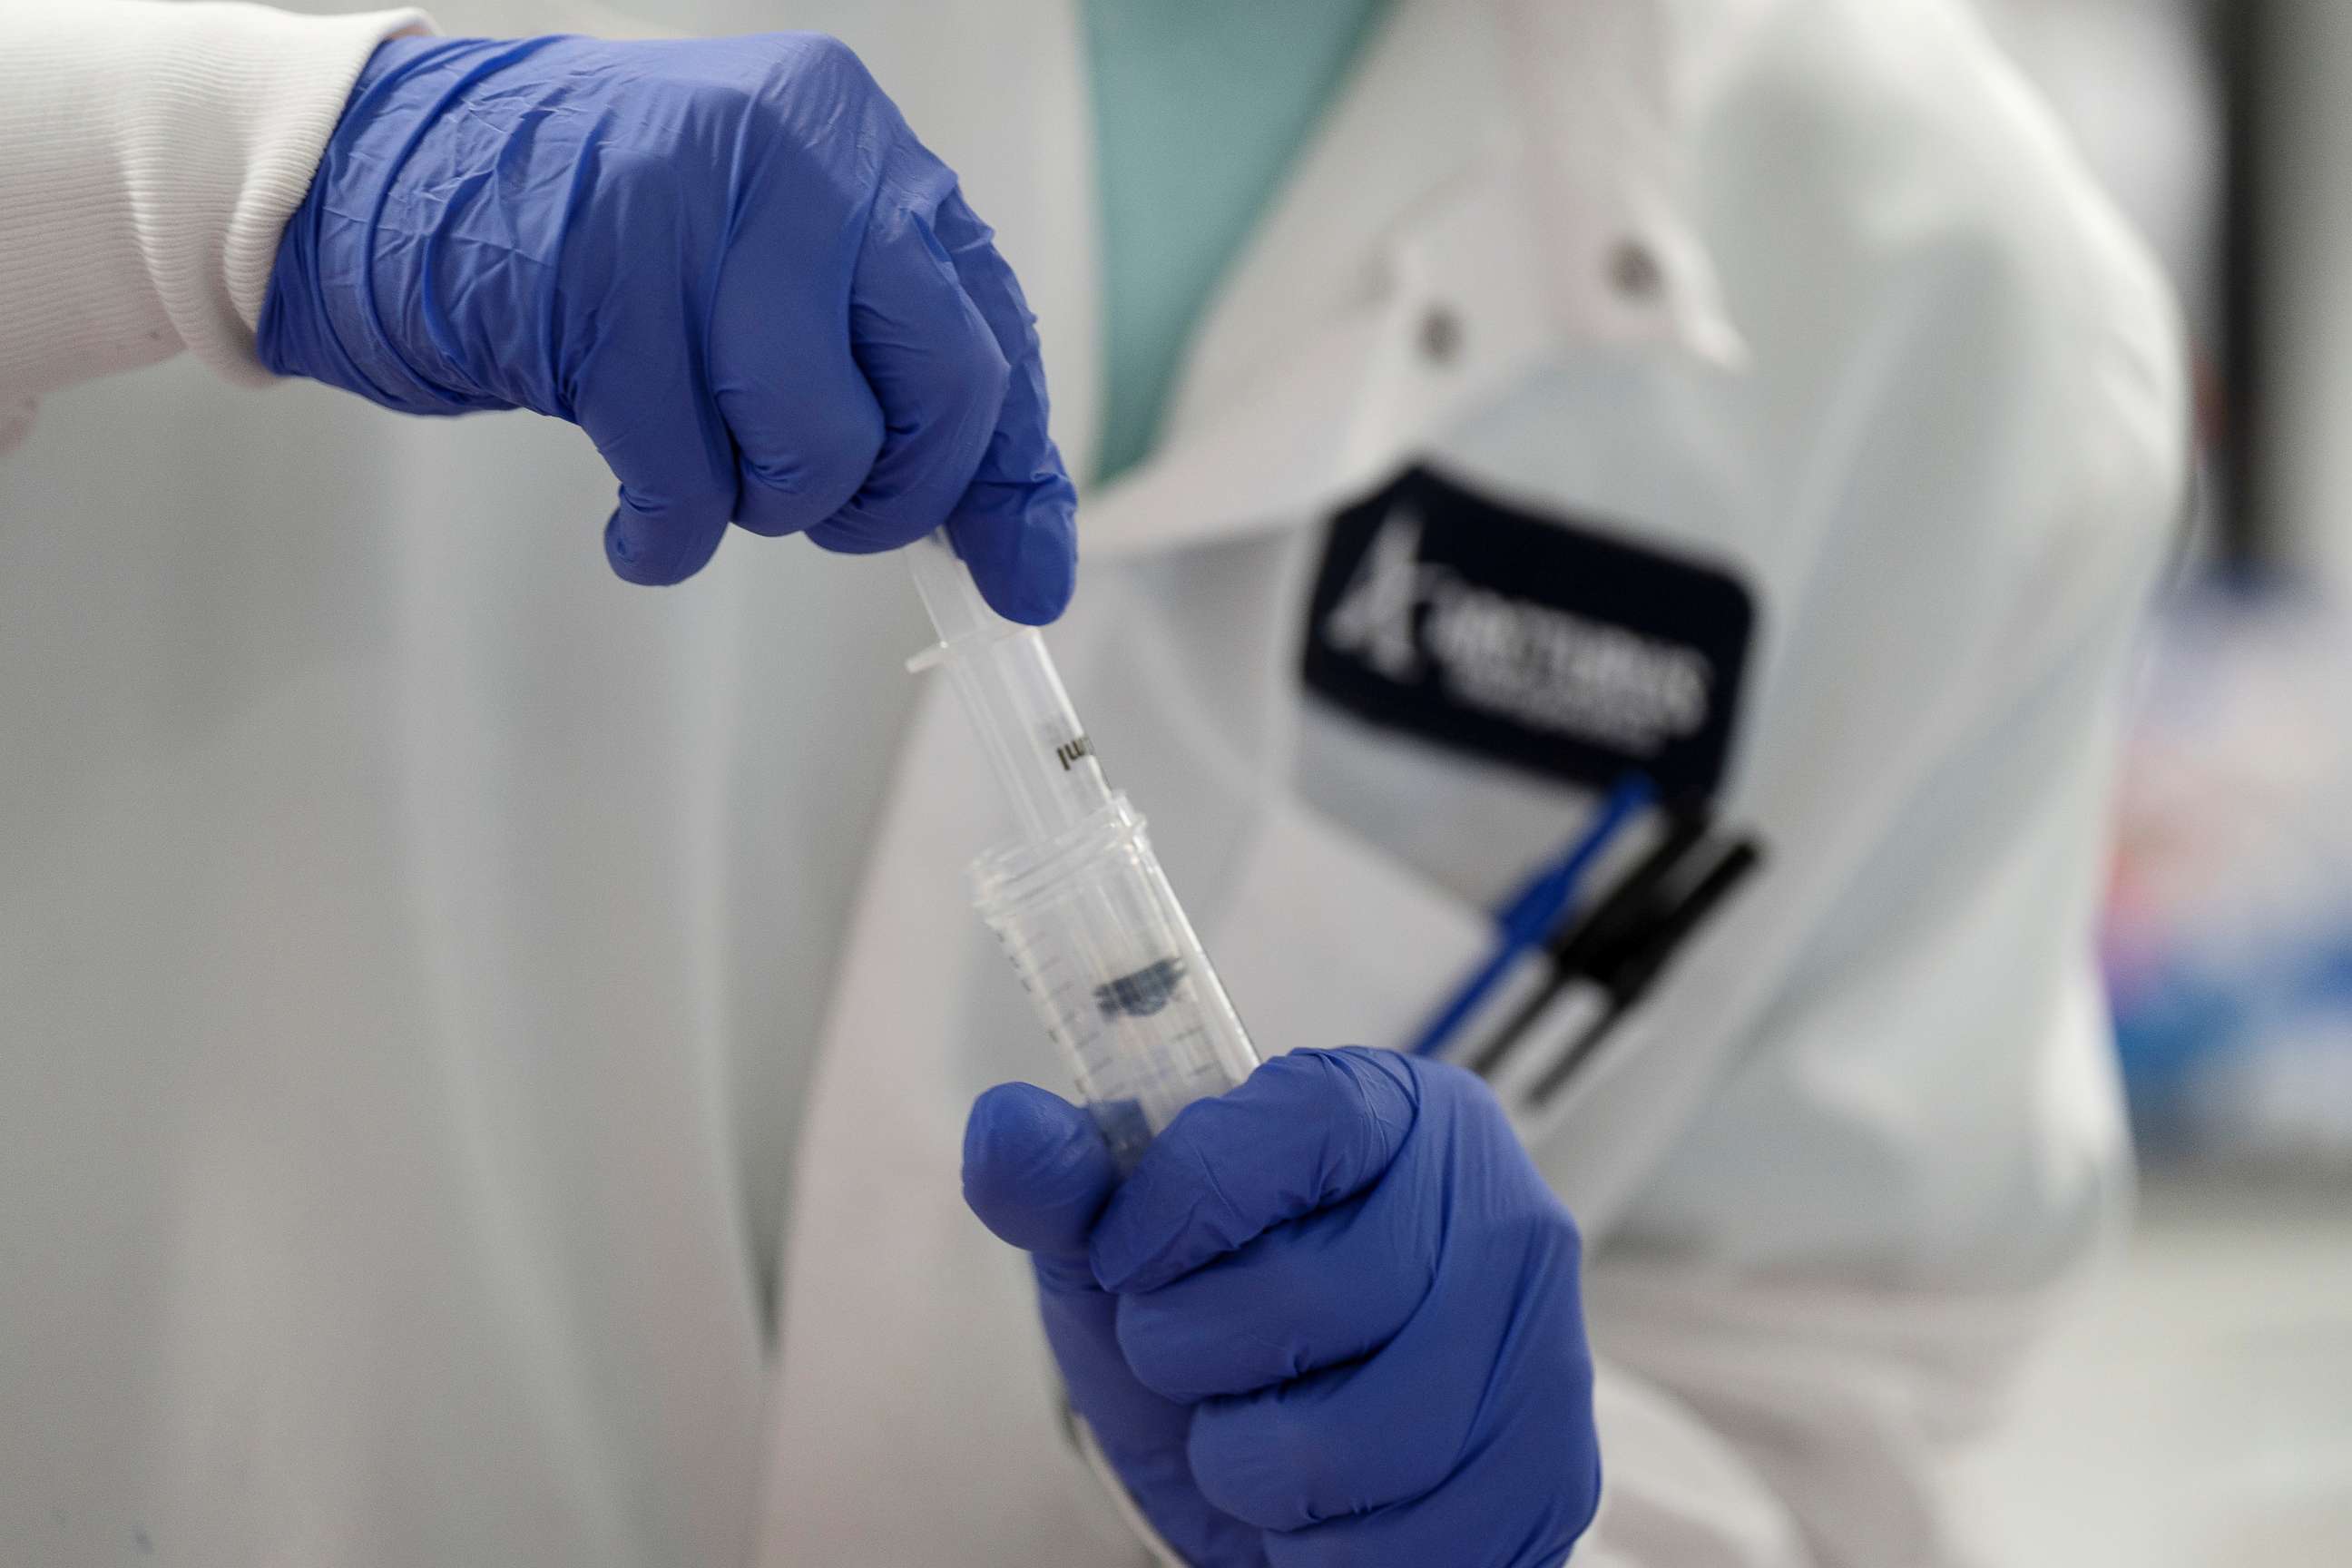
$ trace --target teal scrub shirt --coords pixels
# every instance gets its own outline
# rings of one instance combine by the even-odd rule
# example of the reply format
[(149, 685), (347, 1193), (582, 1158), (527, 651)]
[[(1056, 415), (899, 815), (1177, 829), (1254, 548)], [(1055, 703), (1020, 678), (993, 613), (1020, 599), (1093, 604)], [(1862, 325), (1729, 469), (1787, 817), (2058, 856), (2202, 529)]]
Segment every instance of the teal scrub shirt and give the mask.
[(1084, 29), (1092, 74), (1105, 302), (1106, 395), (1097, 473), (1111, 479), (1150, 453), (1183, 349), (1223, 274), (1331, 99), (1347, 81), (1364, 40), (1391, 0), (1083, 0)]

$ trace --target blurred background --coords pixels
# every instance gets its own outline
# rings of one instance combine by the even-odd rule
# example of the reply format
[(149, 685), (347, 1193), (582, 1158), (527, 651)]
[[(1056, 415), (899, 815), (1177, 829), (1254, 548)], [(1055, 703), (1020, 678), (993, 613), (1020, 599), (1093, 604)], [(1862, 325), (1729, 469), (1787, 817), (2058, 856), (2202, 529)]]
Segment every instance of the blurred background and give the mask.
[[(1974, 0), (2164, 262), (2180, 293), (2198, 354), (2200, 482), (2147, 665), (2120, 797), (2120, 838), (2105, 928), (2106, 966), (2145, 1181), (2137, 1226), (2105, 1282), (2036, 1361), (2012, 1436), (1967, 1474), (1985, 1562), (2024, 1568), (2352, 1568), (2352, 0)], [(604, 482), (563, 431), (509, 422), (465, 438), (514, 444), (512, 507), (557, 472), (583, 481), (577, 510), (601, 510)], [(792, 589), (794, 560), (747, 552), (730, 572), (727, 606), (790, 602), (847, 620), (871, 599), (812, 600)], [(792, 787), (856, 797), (880, 781), (836, 773), (812, 756)], [(306, 462), (400, 463), (407, 447), (359, 456), (323, 448)], [(330, 483), (298, 460), (278, 478), (291, 496)], [(831, 962), (826, 934), (795, 931), (813, 974)], [(186, 468), (205, 470), (194, 427), (184, 426)], [(836, 699), (803, 685), (789, 700), (816, 705)], [(230, 417), (260, 423), (277, 416), (237, 404)], [(195, 386), (204, 373), (185, 363), (168, 374)], [(780, 970), (770, 984), (818, 988)], [(602, 574), (584, 555), (565, 569)], [(827, 710), (805, 724), (849, 721)]]
[(2107, 969), (2145, 1178), (2140, 1224), (2117, 1273), (2035, 1372), (2022, 1437), (1982, 1466), (1990, 1558), (2004, 1563), (2196, 1568), (2352, 1564), (2352, 6), (2342, 0), (1979, 0), (1993, 26), (2065, 120), (2094, 167), (2160, 253), (2181, 293), (2200, 356), (2201, 484), (2149, 667), (2123, 786), (2120, 845), (2106, 923)]

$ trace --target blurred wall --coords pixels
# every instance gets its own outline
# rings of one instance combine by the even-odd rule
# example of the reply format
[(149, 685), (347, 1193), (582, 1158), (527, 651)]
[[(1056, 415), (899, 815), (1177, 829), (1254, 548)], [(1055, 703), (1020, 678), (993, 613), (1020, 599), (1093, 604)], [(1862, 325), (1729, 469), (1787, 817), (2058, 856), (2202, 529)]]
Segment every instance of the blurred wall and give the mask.
[(2260, 174), (2265, 187), (2255, 242), (2263, 266), (2261, 327), (2265, 340), (2263, 429), (2257, 433), (2255, 459), (2265, 468), (2271, 528), (2288, 559), (2315, 571), (2340, 597), (2352, 601), (2352, 6), (2342, 0), (2235, 0), (2264, 8), (2265, 19), (2250, 68), (2263, 156)]

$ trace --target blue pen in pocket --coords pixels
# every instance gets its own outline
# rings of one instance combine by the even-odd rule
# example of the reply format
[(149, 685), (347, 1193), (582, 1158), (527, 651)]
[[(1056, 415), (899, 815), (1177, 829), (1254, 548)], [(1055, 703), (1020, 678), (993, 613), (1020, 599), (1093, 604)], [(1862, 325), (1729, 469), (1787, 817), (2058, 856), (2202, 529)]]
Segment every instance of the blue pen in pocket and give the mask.
[(1491, 954), (1429, 1017), (1407, 1048), (1413, 1055), (1437, 1056), (1467, 1035), (1467, 1026), (1478, 1016), (1512, 1005), (1521, 993), (1538, 982), (1545, 942), (1570, 909), (1592, 867), (1620, 834), (1652, 804), (1655, 789), (1645, 776), (1630, 773), (1613, 787), (1587, 827), (1552, 861), (1542, 868), (1497, 911), (1496, 945)]

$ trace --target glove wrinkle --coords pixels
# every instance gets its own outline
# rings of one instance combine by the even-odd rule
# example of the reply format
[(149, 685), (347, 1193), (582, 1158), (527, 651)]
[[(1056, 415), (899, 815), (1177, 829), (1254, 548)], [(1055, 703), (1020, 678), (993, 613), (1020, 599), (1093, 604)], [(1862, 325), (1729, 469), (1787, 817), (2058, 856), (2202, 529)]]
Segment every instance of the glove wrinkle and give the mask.
[[(763, 535), (806, 531), (820, 547), (854, 552), (897, 548), (948, 525), (992, 606), (1037, 623), (1060, 614), (1075, 579), (1075, 496), (1048, 435), (1048, 403), (1019, 285), (961, 202), (955, 174), (923, 147), (852, 52), (834, 39), (785, 33), (748, 38), (619, 43), (570, 36), (517, 41), (397, 37), (376, 49), (353, 87), (308, 193), (282, 235), (257, 336), (268, 369), (327, 381), (404, 412), (443, 415), (522, 406), (582, 426), (618, 481), (604, 535), (608, 560), (628, 581), (667, 584), (700, 570), (734, 522)], [(999, 489), (1006, 471), (1027, 488)]]

